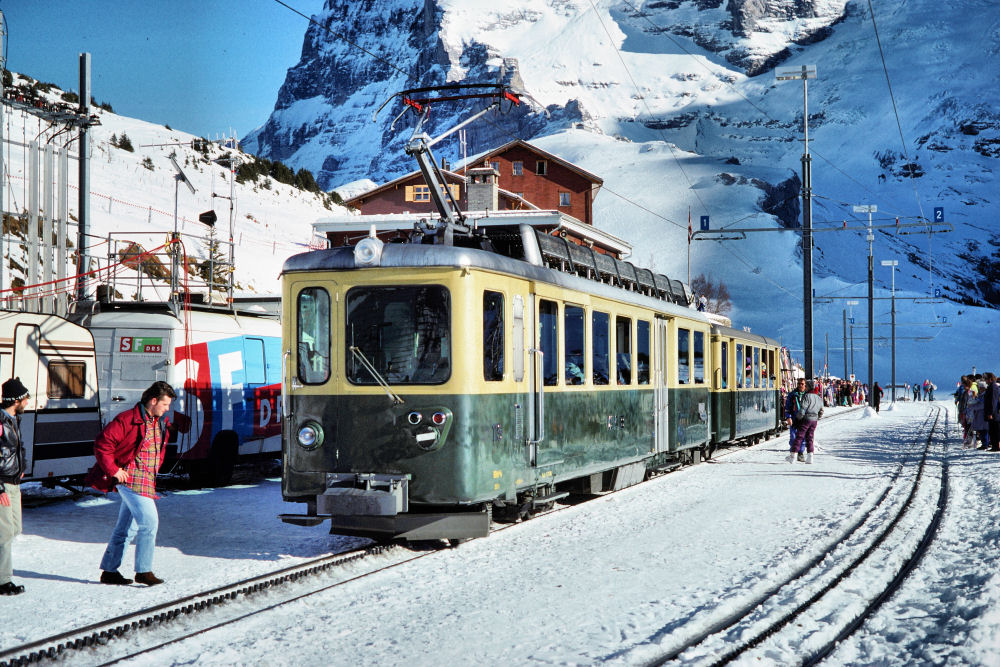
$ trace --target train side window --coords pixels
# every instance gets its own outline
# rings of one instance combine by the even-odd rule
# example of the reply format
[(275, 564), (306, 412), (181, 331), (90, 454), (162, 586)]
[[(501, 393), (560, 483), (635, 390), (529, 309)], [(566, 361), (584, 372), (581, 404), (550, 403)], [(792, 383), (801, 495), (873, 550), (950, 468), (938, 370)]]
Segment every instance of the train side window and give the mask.
[(564, 350), (565, 360), (564, 377), (566, 385), (579, 385), (585, 383), (585, 348), (584, 309), (578, 306), (566, 305), (564, 309)]
[(767, 358), (768, 360), (767, 365), (768, 369), (767, 378), (769, 388), (774, 388), (774, 385), (776, 373), (775, 357), (773, 349), (769, 349), (767, 353)]
[(543, 355), (543, 383), (548, 386), (557, 385), (559, 376), (558, 367), (558, 307), (556, 303), (551, 301), (541, 300), (539, 304), (539, 345)]
[(677, 363), (679, 384), (691, 384), (690, 349), (690, 330), (684, 329), (678, 329), (677, 348), (678, 361)]
[(755, 347), (753, 349), (753, 387), (759, 387), (760, 385), (759, 379), (760, 375), (759, 368), (760, 357), (759, 352), (760, 352), (759, 348)]
[(704, 332), (694, 331), (694, 361), (693, 365), (694, 375), (694, 384), (705, 384), (705, 367), (704, 360), (705, 356), (704, 343)]
[(744, 388), (744, 375), (743, 371), (744, 355), (744, 348), (743, 344), (737, 343), (736, 346), (736, 353), (735, 364), (737, 384), (737, 388)]
[(297, 362), (299, 379), (305, 384), (321, 384), (327, 381), (330, 375), (330, 298), (325, 289), (316, 287), (302, 289), (297, 298)]
[(594, 385), (609, 385), (610, 377), (609, 355), (610, 347), (610, 318), (609, 314), (594, 311), (592, 315), (592, 379)]
[(84, 398), (86, 384), (86, 362), (53, 361), (48, 363), (48, 376), (47, 397), (53, 399)]
[(724, 340), (721, 344), (721, 357), (720, 361), (721, 365), (720, 370), (720, 389), (728, 389), (728, 342)]
[(503, 381), (505, 369), (504, 310), (504, 297), (501, 293), (490, 291), (484, 291), (483, 304), (483, 348), (484, 380), (489, 381)]
[(615, 341), (617, 373), (616, 374), (617, 384), (622, 385), (630, 385), (632, 381), (631, 324), (631, 318), (619, 317), (616, 318), (616, 343)]
[(650, 322), (639, 320), (637, 323), (637, 374), (638, 384), (647, 386), (650, 382)]

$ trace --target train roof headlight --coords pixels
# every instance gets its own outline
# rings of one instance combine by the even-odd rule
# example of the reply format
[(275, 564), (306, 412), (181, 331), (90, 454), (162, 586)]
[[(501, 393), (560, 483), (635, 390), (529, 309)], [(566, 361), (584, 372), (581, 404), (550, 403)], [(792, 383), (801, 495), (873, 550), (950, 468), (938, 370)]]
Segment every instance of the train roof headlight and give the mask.
[(372, 267), (379, 266), (384, 245), (382, 241), (374, 237), (368, 237), (359, 242), (355, 247), (354, 252), (355, 265), (358, 267)]
[(316, 449), (323, 443), (324, 435), (322, 427), (317, 423), (313, 421), (309, 421), (302, 425), (297, 432), (297, 438), (299, 445), (306, 449)]

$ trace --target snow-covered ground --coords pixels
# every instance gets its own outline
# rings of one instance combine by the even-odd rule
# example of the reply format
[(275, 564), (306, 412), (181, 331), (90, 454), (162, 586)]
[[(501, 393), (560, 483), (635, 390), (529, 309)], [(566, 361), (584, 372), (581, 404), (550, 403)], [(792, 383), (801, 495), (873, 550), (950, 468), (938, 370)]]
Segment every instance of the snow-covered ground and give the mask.
[[(902, 487), (911, 478), (921, 449), (920, 428), (934, 403), (902, 403), (877, 415), (856, 412), (820, 423), (815, 464), (785, 464), (786, 439), (782, 437), (531, 521), (266, 612), (140, 658), (141, 664), (532, 664), (642, 664), (732, 610), (753, 593), (789, 575), (873, 506), (903, 459)], [(15, 543), (15, 579), (27, 585), (26, 595), (3, 600), (0, 649), (364, 542), (327, 535), (325, 527), (303, 528), (281, 524), (275, 517), (283, 508), (278, 480), (267, 478), (224, 489), (167, 491), (159, 503), (161, 524), (154, 571), (168, 582), (153, 589), (97, 585), (98, 563), (118, 506), (115, 496), (60, 502), (24, 511), (25, 534)], [(997, 572), (1000, 508), (997, 503), (1000, 456), (962, 448), (950, 403), (937, 403), (951, 409), (946, 428), (934, 444), (920, 507), (933, 509), (943, 459), (950, 461), (950, 502), (936, 541), (900, 593), (832, 656), (832, 664), (997, 664), (1000, 660), (1000, 576)], [(884, 568), (869, 571), (836, 594), (831, 606), (839, 611), (857, 604), (853, 591), (877, 590), (904, 548), (886, 550)], [(746, 659), (746, 664), (791, 664), (801, 657), (797, 640), (765, 643)], [(833, 632), (832, 612), (801, 631), (803, 641)], [(804, 591), (781, 591), (777, 603), (790, 606)], [(918, 510), (911, 533), (921, 532), (926, 510)], [(684, 656), (689, 661), (714, 651), (710, 643), (704, 653)], [(131, 550), (122, 571), (131, 575)]]

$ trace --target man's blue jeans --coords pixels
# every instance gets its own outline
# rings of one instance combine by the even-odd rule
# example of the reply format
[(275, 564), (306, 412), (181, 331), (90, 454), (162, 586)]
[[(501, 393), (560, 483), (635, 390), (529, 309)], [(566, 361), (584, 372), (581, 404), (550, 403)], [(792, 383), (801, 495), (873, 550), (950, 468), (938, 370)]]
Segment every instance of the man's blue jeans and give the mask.
[(122, 501), (118, 518), (100, 566), (103, 571), (117, 571), (121, 565), (125, 548), (134, 538), (136, 547), (135, 558), (135, 572), (152, 572), (153, 554), (158, 526), (158, 513), (154, 499), (139, 495), (121, 484), (117, 489)]

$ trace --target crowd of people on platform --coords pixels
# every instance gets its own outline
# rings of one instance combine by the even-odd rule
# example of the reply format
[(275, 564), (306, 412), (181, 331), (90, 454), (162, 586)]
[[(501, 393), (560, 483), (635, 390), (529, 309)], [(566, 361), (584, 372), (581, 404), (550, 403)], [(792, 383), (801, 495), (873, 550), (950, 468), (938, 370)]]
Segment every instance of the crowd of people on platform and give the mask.
[(994, 373), (987, 373), (962, 376), (954, 397), (958, 412), (958, 419), (963, 428), (963, 447), (1000, 452), (1000, 386)]

